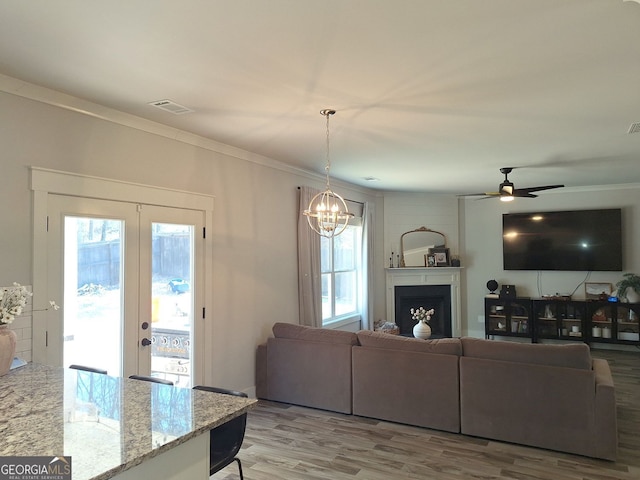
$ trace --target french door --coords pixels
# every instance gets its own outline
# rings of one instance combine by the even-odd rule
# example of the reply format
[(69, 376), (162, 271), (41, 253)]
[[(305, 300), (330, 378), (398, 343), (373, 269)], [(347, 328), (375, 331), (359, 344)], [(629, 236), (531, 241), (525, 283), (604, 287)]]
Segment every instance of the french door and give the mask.
[(202, 275), (203, 235), (204, 216), (202, 211), (70, 196), (49, 194), (48, 201), (47, 268), (49, 291), (63, 300), (63, 309), (58, 321), (47, 327), (47, 348), (53, 349), (52, 357), (60, 359), (60, 365), (82, 364), (106, 369), (110, 374), (126, 376), (136, 373), (166, 378), (181, 386), (192, 386), (193, 367), (203, 327)]

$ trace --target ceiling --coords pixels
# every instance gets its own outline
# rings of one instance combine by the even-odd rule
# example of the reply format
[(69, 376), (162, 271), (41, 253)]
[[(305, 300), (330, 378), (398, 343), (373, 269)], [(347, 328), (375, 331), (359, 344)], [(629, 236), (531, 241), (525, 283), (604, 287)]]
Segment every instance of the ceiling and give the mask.
[[(373, 189), (449, 193), (495, 191), (503, 178), (499, 167), (521, 167), (508, 176), (517, 188), (560, 183), (570, 186), (640, 183), (640, 133), (628, 133), (631, 125), (640, 121), (640, 0), (135, 0), (126, 2), (3, 0), (0, 4), (0, 73), (218, 141), (314, 172), (323, 173), (326, 153), (325, 120), (318, 111), (328, 107), (338, 111), (330, 120), (332, 177)], [(166, 98), (193, 112), (175, 115), (148, 104)]]

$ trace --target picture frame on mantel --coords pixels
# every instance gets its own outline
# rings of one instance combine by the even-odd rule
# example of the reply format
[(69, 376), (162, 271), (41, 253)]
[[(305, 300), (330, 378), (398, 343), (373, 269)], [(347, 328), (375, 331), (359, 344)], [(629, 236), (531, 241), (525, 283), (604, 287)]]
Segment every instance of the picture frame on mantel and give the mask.
[(425, 267), (435, 267), (436, 265), (435, 255), (433, 254), (427, 254), (429, 255), (425, 255), (426, 261)]
[(445, 247), (435, 247), (429, 249), (429, 255), (433, 255), (435, 260), (435, 266), (440, 267), (446, 267), (450, 266), (450, 257), (449, 248)]

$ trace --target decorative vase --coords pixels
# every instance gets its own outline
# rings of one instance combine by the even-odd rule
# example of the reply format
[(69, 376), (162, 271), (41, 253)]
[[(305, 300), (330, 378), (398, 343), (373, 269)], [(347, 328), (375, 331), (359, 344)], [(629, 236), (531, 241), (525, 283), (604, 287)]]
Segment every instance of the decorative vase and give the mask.
[(631, 288), (627, 288), (625, 295), (626, 298), (629, 303), (640, 303), (640, 295), (635, 289)]
[(8, 328), (7, 325), (0, 325), (0, 376), (5, 375), (10, 369), (15, 355), (17, 339), (16, 333)]
[(413, 328), (413, 334), (415, 338), (426, 339), (430, 338), (432, 332), (430, 327), (427, 322), (422, 321), (418, 321), (416, 325)]

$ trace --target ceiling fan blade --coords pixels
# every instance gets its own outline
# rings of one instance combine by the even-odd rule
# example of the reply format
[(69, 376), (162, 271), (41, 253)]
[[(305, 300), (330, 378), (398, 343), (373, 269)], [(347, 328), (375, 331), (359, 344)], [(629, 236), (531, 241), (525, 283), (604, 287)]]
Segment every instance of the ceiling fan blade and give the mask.
[(480, 200), (493, 199), (497, 198), (501, 195), (492, 195), (488, 196), (484, 196), (476, 199), (476, 200)]
[(557, 185), (552, 185), (533, 187), (518, 189), (514, 190), (517, 192), (527, 193), (531, 193), (546, 190), (565, 187), (564, 186), (559, 184)]
[(522, 190), (517, 190), (513, 193), (512, 197), (523, 198), (536, 198), (539, 196)]
[(480, 192), (478, 193), (462, 194), (457, 196), (463, 197), (466, 196), (485, 196), (492, 197), (502, 195), (498, 192)]

